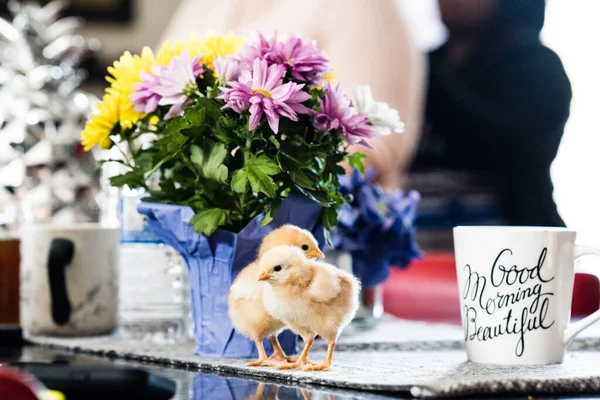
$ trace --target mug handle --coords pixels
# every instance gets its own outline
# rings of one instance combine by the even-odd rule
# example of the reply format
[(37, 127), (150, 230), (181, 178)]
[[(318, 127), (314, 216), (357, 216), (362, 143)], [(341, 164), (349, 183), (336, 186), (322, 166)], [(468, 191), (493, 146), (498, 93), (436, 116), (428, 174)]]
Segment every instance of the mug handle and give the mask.
[(56, 325), (63, 326), (69, 322), (72, 310), (72, 306), (69, 299), (66, 282), (66, 269), (72, 261), (75, 251), (75, 245), (71, 240), (62, 238), (56, 238), (51, 241), (47, 263), (47, 270), (50, 293), (51, 309), (52, 317)]
[[(600, 309), (590, 315), (574, 323), (568, 325), (565, 331), (564, 338), (564, 343), (565, 347), (573, 340), (575, 336), (585, 329), (599, 320), (600, 320)], [(574, 259), (575, 261), (585, 255), (594, 255), (600, 257), (600, 250), (594, 247), (581, 245), (576, 244), (574, 248)]]

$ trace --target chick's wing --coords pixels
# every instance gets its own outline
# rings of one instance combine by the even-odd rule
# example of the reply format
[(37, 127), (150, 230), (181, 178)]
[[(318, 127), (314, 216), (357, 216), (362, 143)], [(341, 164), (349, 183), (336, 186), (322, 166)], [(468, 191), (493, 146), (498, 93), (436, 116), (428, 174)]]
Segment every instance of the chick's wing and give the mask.
[(252, 263), (242, 270), (235, 279), (230, 289), (230, 298), (236, 300), (257, 300), (261, 299), (264, 288), (264, 283), (256, 280), (258, 273), (259, 267), (258, 263)]
[(307, 296), (313, 300), (313, 301), (326, 303), (339, 295), (341, 290), (340, 277), (338, 274), (337, 268), (329, 264), (318, 262), (312, 262), (311, 265), (313, 269), (313, 278), (307, 289)]

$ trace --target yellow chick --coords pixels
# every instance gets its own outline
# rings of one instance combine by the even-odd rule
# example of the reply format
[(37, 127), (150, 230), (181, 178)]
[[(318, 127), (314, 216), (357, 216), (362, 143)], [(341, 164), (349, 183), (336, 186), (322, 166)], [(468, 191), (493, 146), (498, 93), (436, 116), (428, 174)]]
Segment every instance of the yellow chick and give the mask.
[[(269, 283), (264, 288), (263, 300), (266, 310), (275, 318), (282, 321), (293, 331), (303, 338), (305, 346), (301, 354), (296, 361), (290, 364), (277, 366), (280, 369), (302, 368), (306, 371), (331, 370), (331, 364), (336, 342), (341, 332), (355, 316), (359, 306), (360, 283), (354, 276), (337, 268), (332, 265), (307, 259), (300, 250), (292, 246), (280, 246), (267, 251), (260, 260), (260, 272), (256, 280)], [(327, 357), (321, 365), (313, 365), (308, 360), (308, 354), (317, 334), (328, 342)]]
[(317, 241), (310, 231), (302, 229), (296, 226), (288, 224), (274, 230), (264, 238), (259, 249), (258, 256), (259, 260), (266, 252), (275, 247), (283, 245), (295, 246), (301, 249), (308, 258), (323, 258), (325, 257), (323, 253), (320, 249)]
[[(242, 270), (240, 272), (232, 284), (228, 297), (229, 315), (235, 329), (241, 334), (253, 340), (257, 346), (259, 357), (256, 361), (250, 362), (247, 366), (266, 366), (278, 364), (273, 359), (280, 362), (296, 360), (286, 356), (277, 339), (277, 335), (285, 326), (283, 322), (272, 317), (266, 310), (263, 304), (263, 295), (265, 283), (256, 280), (260, 266), (258, 261), (254, 261)], [(272, 248), (283, 244), (293, 246), (309, 258), (324, 258), (317, 241), (310, 232), (291, 225), (285, 225), (269, 233), (262, 241), (258, 254), (259, 259), (266, 252)], [(263, 339), (268, 337), (275, 352), (267, 358), (263, 345)]]

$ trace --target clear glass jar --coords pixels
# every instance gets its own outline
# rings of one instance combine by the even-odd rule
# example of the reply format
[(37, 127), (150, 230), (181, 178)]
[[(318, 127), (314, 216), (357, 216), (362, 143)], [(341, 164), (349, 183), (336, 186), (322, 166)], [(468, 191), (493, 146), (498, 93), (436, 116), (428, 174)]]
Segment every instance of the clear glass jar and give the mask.
[[(383, 305), (383, 285), (380, 284), (372, 288), (361, 291), (360, 304), (357, 314), (348, 327), (344, 331), (344, 335), (350, 335), (370, 330), (375, 328), (383, 315), (384, 310)], [(350, 253), (341, 251), (329, 251), (326, 255), (326, 261), (349, 273), (353, 273), (352, 257)]]
[(190, 336), (191, 329), (190, 325), (189, 288), (185, 261), (174, 249), (163, 243), (148, 227), (143, 216), (137, 212), (137, 206), (142, 195), (141, 191), (124, 188), (121, 193), (121, 238), (120, 261), (120, 280), (119, 293), (120, 299), (119, 314), (121, 334), (126, 338), (138, 340), (146, 340), (159, 343), (175, 342), (187, 340)]

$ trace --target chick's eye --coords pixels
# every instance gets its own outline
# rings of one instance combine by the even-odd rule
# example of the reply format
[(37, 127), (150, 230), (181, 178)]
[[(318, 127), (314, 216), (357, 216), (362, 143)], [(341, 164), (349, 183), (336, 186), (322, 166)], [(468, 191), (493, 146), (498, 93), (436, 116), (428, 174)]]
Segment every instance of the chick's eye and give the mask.
[(309, 245), (305, 244), (301, 246), (301, 249), (304, 251), (308, 251), (309, 249)]
[(282, 266), (278, 265), (276, 266), (272, 269), (276, 272), (278, 272), (282, 270)]

